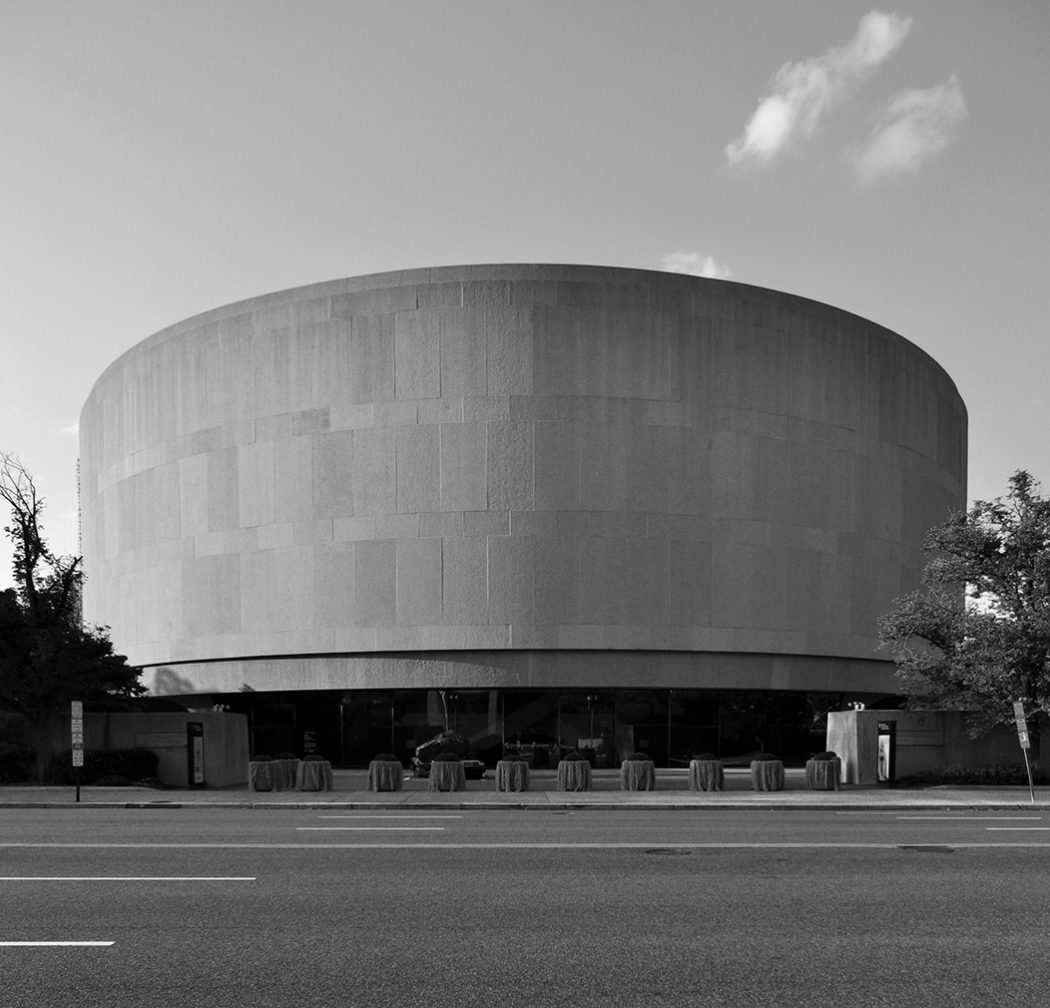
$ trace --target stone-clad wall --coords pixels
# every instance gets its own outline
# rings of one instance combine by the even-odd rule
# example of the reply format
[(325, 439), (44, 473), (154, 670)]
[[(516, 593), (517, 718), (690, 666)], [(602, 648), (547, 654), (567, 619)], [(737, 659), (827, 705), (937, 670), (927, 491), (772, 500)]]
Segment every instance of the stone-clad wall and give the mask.
[(234, 304), (179, 323), (128, 350), (98, 380), (80, 418), (87, 619), (111, 625), (115, 645), (144, 666), (254, 656), (549, 649), (756, 653), (872, 659), (876, 620), (893, 598), (917, 584), (925, 529), (965, 503), (966, 411), (951, 381), (933, 360), (904, 339), (857, 316), (797, 297), (729, 282), (614, 268), (514, 265), (451, 267), (339, 280)]

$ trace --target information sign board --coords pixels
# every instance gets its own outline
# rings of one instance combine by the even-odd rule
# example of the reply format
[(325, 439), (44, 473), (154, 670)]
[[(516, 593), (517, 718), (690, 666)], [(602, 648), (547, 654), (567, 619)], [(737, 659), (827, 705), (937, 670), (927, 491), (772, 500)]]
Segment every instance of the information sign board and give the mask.
[(72, 767), (83, 767), (84, 763), (83, 707), (83, 701), (73, 700), (71, 704), (71, 743)]
[(1020, 745), (1022, 749), (1030, 749), (1030, 744), (1025, 713), (1022, 702), (1015, 702), (1013, 706), (1017, 731)]
[(205, 779), (204, 748), (204, 724), (200, 722), (187, 722), (188, 783), (193, 787), (203, 786)]
[(1024, 708), (1022, 701), (1015, 701), (1013, 707), (1019, 742), (1024, 756), (1029, 785), (1031, 802), (1035, 804), (1034, 786), (1028, 754), (1030, 744)]

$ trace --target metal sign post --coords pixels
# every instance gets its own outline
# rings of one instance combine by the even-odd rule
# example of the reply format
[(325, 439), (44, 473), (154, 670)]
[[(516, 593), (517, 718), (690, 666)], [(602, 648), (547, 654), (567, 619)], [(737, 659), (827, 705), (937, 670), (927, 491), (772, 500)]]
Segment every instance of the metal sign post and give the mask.
[(83, 708), (83, 701), (73, 700), (71, 704), (71, 742), (72, 764), (74, 770), (76, 790), (76, 803), (80, 802), (81, 773), (84, 761)]
[(1013, 704), (1015, 719), (1019, 741), (1024, 756), (1029, 785), (1031, 802), (1035, 803), (1033, 782), (1028, 753), (1030, 743), (1023, 703), (1019, 701)]

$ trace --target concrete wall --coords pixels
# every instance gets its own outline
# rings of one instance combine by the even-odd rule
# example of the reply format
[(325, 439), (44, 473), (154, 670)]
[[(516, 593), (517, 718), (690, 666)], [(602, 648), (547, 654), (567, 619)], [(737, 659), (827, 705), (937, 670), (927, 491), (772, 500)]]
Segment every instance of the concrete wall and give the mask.
[(893, 722), (896, 726), (896, 778), (953, 765), (973, 766), (1022, 764), (1024, 758), (1013, 728), (998, 728), (977, 739), (971, 738), (967, 730), (965, 713), (957, 711), (895, 711), (864, 710), (828, 713), (827, 748), (842, 758), (842, 782), (872, 786), (878, 783), (878, 722)]
[(178, 787), (188, 787), (187, 722), (201, 722), (204, 727), (204, 786), (218, 788), (246, 782), (249, 751), (247, 717), (241, 714), (205, 712), (197, 713), (160, 712), (156, 713), (89, 713), (85, 715), (85, 748), (142, 748), (151, 750), (158, 755), (158, 777), (163, 783)]
[[(875, 658), (875, 621), (892, 599), (918, 584), (924, 531), (965, 503), (966, 413), (953, 383), (934, 361), (906, 340), (854, 315), (795, 296), (728, 282), (609, 267), (527, 266), (453, 267), (353, 278), (287, 291), (220, 308), (169, 328), (133, 347), (100, 376), (81, 414), (81, 443), (86, 617), (110, 625), (115, 643), (137, 665), (181, 669), (199, 660), (520, 650), (802, 656), (856, 660), (886, 678)], [(413, 685), (411, 661), (389, 660), (382, 685)]]

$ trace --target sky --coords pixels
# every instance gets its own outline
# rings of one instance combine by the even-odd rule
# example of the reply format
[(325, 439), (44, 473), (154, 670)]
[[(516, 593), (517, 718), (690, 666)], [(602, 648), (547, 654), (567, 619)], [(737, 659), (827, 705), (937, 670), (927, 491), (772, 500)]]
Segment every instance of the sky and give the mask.
[[(145, 336), (212, 307), (302, 284), (393, 269), (487, 262), (585, 263), (690, 272), (783, 290), (849, 310), (900, 333), (933, 356), (953, 378), (969, 410), (969, 498), (986, 500), (1006, 493), (1008, 476), (1023, 467), (1050, 490), (1050, 332), (1050, 115), (1050, 5), (1044, 0), (931, 0), (880, 5), (833, 0), (0, 0), (0, 449), (18, 455), (48, 501), (44, 530), (59, 552), (76, 552), (76, 422), (93, 383), (110, 362)], [(7, 543), (0, 547), (0, 587), (11, 583)]]

